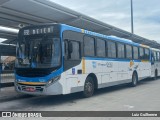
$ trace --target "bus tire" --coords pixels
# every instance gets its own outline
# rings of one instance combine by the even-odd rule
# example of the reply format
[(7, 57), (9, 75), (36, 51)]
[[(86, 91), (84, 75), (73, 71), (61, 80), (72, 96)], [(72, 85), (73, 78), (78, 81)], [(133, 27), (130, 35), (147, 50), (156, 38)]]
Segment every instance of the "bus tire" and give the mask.
[(138, 77), (136, 72), (134, 72), (132, 76), (132, 79), (131, 86), (134, 87), (137, 85), (138, 81)]
[(157, 70), (155, 70), (154, 79), (155, 80), (157, 80), (158, 74)]
[(93, 78), (89, 76), (89, 78), (88, 76), (85, 82), (84, 87), (83, 96), (87, 98), (87, 97), (91, 97), (94, 93), (94, 83)]

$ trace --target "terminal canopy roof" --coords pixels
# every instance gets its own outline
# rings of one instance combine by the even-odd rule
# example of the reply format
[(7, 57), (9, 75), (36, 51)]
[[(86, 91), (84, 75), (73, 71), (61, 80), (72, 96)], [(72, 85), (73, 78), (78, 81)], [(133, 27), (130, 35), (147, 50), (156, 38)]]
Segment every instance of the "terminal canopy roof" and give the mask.
[[(96, 32), (107, 35), (112, 35), (132, 40), (132, 41), (151, 46), (151, 47), (160, 48), (160, 43), (159, 45), (156, 41), (150, 40), (123, 30), (105, 23), (87, 16), (77, 12), (64, 7), (52, 2), (48, 0), (0, 0), (0, 25), (2, 26), (6, 26), (16, 28), (29, 25), (47, 23), (62, 23), (81, 28)], [(5, 37), (9, 39), (3, 43), (9, 43), (13, 41), (13, 39), (17, 39), (15, 34), (4, 33), (0, 31), (0, 37)]]

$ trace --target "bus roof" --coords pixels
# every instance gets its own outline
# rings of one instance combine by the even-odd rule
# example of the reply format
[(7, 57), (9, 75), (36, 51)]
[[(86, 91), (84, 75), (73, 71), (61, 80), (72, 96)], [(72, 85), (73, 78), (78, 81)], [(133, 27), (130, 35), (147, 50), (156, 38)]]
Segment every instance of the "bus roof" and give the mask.
[(151, 50), (160, 52), (160, 49), (152, 48), (151, 49)]
[(25, 27), (20, 30), (19, 33), (22, 29), (23, 30), (27, 28), (32, 28), (42, 26), (60, 26), (62, 29), (62, 31), (69, 30), (82, 33), (95, 36), (98, 37), (111, 40), (118, 42), (120, 42), (132, 45), (146, 47), (146, 48), (150, 48), (149, 46), (133, 42), (132, 40), (127, 39), (114, 36), (111, 35), (111, 36), (104, 35), (99, 33), (94, 32), (83, 29), (68, 25), (64, 24), (56, 23), (51, 23), (47, 24), (35, 25)]
[(94, 32), (79, 28), (71, 26), (64, 24), (60, 24), (63, 28), (63, 30), (70, 30), (83, 33), (90, 35), (93, 35), (94, 36), (103, 38), (111, 40), (118, 42), (120, 42), (133, 45), (138, 46), (148, 47), (146, 48), (150, 47), (148, 46), (142, 45), (138, 43), (133, 42), (132, 40), (122, 38), (114, 36), (109, 36)]

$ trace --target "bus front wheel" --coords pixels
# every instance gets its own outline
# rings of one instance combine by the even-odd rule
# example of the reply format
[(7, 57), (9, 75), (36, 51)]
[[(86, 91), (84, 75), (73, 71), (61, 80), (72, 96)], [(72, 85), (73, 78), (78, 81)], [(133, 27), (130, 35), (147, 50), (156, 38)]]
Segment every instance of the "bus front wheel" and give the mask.
[(157, 70), (155, 70), (155, 73), (154, 80), (157, 80), (158, 74)]
[(91, 97), (93, 95), (94, 91), (94, 85), (93, 78), (91, 77), (87, 77), (87, 78), (85, 82), (84, 87), (83, 96), (87, 98), (87, 97)]
[(135, 71), (132, 76), (132, 79), (131, 86), (134, 87), (137, 85), (138, 81), (138, 77)]

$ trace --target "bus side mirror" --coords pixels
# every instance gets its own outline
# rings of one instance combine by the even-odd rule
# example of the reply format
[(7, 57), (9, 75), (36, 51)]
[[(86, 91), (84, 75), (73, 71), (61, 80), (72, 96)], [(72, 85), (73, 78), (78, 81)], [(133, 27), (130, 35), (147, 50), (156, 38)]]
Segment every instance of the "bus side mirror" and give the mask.
[(68, 47), (68, 51), (70, 55), (73, 51), (73, 46), (72, 42), (69, 42)]

